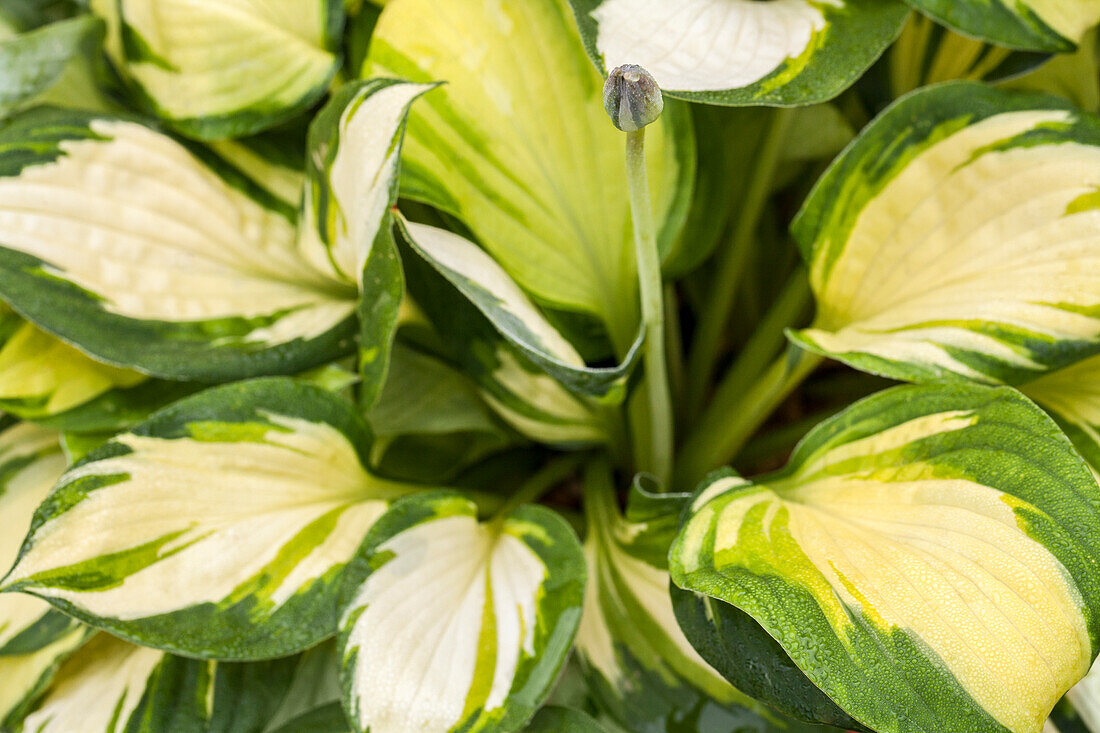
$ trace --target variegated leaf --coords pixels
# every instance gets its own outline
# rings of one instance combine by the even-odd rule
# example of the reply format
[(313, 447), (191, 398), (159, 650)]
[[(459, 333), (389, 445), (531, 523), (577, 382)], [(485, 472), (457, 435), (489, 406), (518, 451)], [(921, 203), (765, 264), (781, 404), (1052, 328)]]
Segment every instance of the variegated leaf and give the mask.
[[(115, 435), (148, 419), (154, 412), (208, 387), (202, 383), (149, 379), (131, 387), (116, 387), (102, 393), (88, 401), (56, 414), (31, 416), (36, 423), (63, 432), (62, 446), (71, 463), (82, 457)], [(334, 393), (350, 397), (349, 386), (358, 382), (358, 377), (336, 361), (325, 365), (296, 374), (293, 378), (303, 383), (313, 385)], [(0, 406), (10, 410), (5, 403), (0, 402)], [(20, 409), (27, 410), (29, 406), (23, 405)], [(21, 414), (13, 408), (13, 414)]]
[(41, 420), (59, 415), (89, 402), (115, 389), (133, 387), (145, 381), (147, 377), (137, 372), (113, 367), (93, 360), (74, 348), (21, 319), (4, 306), (0, 305), (0, 342), (0, 410), (23, 418)]
[(1082, 361), (1069, 367), (1050, 373), (1021, 387), (1022, 391), (1053, 415), (1078, 450), (1095, 471), (1100, 472), (1100, 355)]
[[(460, 218), (505, 271), (542, 305), (593, 314), (603, 319), (621, 358), (636, 339), (638, 321), (632, 236), (623, 137), (608, 121), (602, 102), (602, 80), (587, 60), (567, 8), (557, 0), (527, 0), (522, 3), (487, 3), (480, 0), (395, 0), (386, 4), (373, 36), (363, 76), (397, 77), (419, 82), (447, 82), (415, 105), (410, 114), (402, 166), (402, 196), (431, 204)], [(647, 143), (649, 173), (660, 247), (667, 255), (683, 223), (694, 177), (694, 143), (685, 107), (669, 103), (662, 120), (649, 128)]]
[(909, 13), (899, 0), (781, 0), (761, 3), (754, 0), (691, 0), (672, 3), (656, 3), (643, 0), (570, 0), (588, 52), (603, 74), (623, 64), (638, 64), (649, 70), (666, 94), (703, 103), (731, 105), (802, 105), (829, 100), (854, 83), (896, 37)]
[(303, 137), (283, 131), (270, 131), (245, 138), (225, 139), (207, 142), (207, 147), (224, 162), (236, 169), (269, 194), (290, 212), (296, 212), (300, 204), (306, 178), (304, 168), (306, 157)]
[(402, 499), (373, 527), (345, 581), (341, 635), (345, 705), (358, 730), (374, 733), (433, 733), (519, 730), (546, 698), (569, 651), (580, 616), (585, 574), (583, 554), (574, 533), (559, 515), (543, 507), (528, 505), (485, 523), (478, 522), (476, 505), (457, 493), (443, 492)]
[[(704, 594), (683, 590), (672, 584), (669, 589), (675, 615), (685, 635), (703, 658), (732, 683), (756, 700), (797, 720), (814, 721), (843, 730), (874, 733), (837, 706), (828, 695), (816, 686), (784, 651), (782, 646), (748, 614), (733, 606)], [(734, 479), (736, 475), (727, 469), (713, 475), (714, 479)]]
[[(513, 333), (513, 338), (548, 342), (564, 353), (577, 354), (571, 345), (534, 307), (509, 279), (497, 279), (494, 287), (500, 296), (469, 284), (471, 298), (444, 275), (438, 264), (422, 257), (409, 245), (404, 261), (410, 295), (434, 327), (452, 359), (477, 384), (482, 397), (501, 418), (518, 432), (532, 440), (562, 446), (579, 446), (608, 442), (607, 411), (593, 399), (572, 393), (501, 332), (506, 329)], [(414, 231), (430, 233), (445, 243), (470, 254), (474, 245), (453, 235), (445, 235), (442, 231), (409, 225)], [(492, 275), (504, 276), (488, 256), (475, 260)], [(620, 387), (607, 394), (605, 399), (612, 402), (626, 391)], [(506, 294), (511, 300), (510, 310), (506, 310), (499, 298)], [(511, 315), (516, 309), (528, 321), (517, 325), (519, 318)], [(484, 313), (488, 309), (502, 324), (498, 326)], [(543, 365), (555, 357), (544, 351)], [(465, 279), (451, 271), (456, 280), (465, 284)]]
[(348, 352), (354, 328), (355, 288), (315, 270), (296, 252), (294, 223), (259, 202), (262, 192), (229, 167), (208, 167), (177, 141), (131, 119), (54, 110), (31, 110), (0, 131), (0, 293), (23, 317), (101, 360), (165, 377), (210, 380), (300, 371)]
[(1070, 100), (1078, 108), (1088, 110), (1100, 110), (1100, 42), (1100, 30), (1093, 30), (1083, 39), (1076, 53), (1056, 54), (1046, 63), (1026, 75), (1008, 80), (1003, 83), (1004, 88), (1056, 94)]
[(566, 448), (574, 448), (609, 442), (608, 413), (590, 400), (572, 394), (557, 381), (527, 359), (524, 355), (500, 341), (487, 340), (471, 342), (479, 348), (469, 355), (467, 369), (473, 369), (481, 390), (481, 395), (499, 417), (519, 433), (534, 441)]
[(1097, 733), (1100, 729), (1100, 664), (1096, 664), (1087, 676), (1071, 689), (1055, 708), (1042, 733)]
[(878, 733), (1039, 733), (1057, 700), (1087, 672), (1097, 653), (1100, 623), (1100, 486), (1055, 423), (1012, 388), (958, 384), (898, 387), (863, 400), (815, 429), (799, 446), (786, 470), (751, 482), (735, 477), (717, 477), (701, 488), (669, 556), (672, 578), (681, 588), (710, 597), (711, 604), (736, 606), (780, 645), (782, 652), (841, 710)]
[(1000, 81), (1018, 76), (1034, 69), (1051, 57), (1049, 53), (1020, 51), (982, 41), (954, 32), (922, 14), (914, 12), (897, 40), (860, 84), (866, 88), (868, 80), (874, 82), (879, 98), (885, 99), (882, 106), (922, 86), (953, 80)]
[(391, 79), (375, 79), (346, 85), (338, 90), (314, 119), (309, 129), (307, 169), (308, 182), (302, 201), (299, 246), (303, 254), (315, 268), (343, 281), (360, 285), (365, 264), (396, 196), (398, 167), (406, 116), (411, 103), (434, 86), (427, 84), (413, 84)]
[[(84, 640), (85, 632), (77, 623), (39, 599), (20, 594), (0, 597), (0, 729), (10, 726), (45, 685), (61, 660)], [(0, 435), (0, 521), (5, 529), (0, 534), (0, 565), (9, 567), (18, 555), (21, 535), (29, 528), (34, 512), (65, 468), (66, 463), (59, 446), (58, 433), (28, 424), (12, 424), (8, 418)]]
[(120, 434), (67, 471), (38, 512), (15, 566), (4, 581), (3, 590), (31, 592), (81, 619), (124, 638), (159, 649), (210, 659), (257, 659), (289, 654), (312, 645), (335, 632), (337, 586), (343, 569), (372, 523), (385, 512), (390, 500), (415, 489), (378, 478), (364, 470), (370, 437), (367, 427), (349, 405), (325, 391), (284, 378), (241, 382), (205, 391), (162, 410), (128, 433)]
[(847, 362), (857, 368), (902, 380), (921, 381), (949, 377), (991, 382), (1020, 383), (1100, 351), (1100, 195), (1100, 121), (1052, 97), (999, 91), (980, 84), (960, 82), (931, 87), (908, 96), (882, 114), (830, 168), (810, 196), (792, 227), (808, 263), (819, 312), (812, 327), (793, 335), (801, 346)]
[(1086, 31), (1100, 21), (1100, 3), (1095, 0), (905, 0), (914, 8), (965, 34), (1011, 48), (1036, 51), (1059, 52), (1072, 51)]
[(324, 94), (340, 63), (339, 44), (344, 21), (342, 0), (204, 0), (201, 4), (184, 0), (91, 0), (91, 8), (108, 23), (107, 54), (131, 88), (135, 102), (187, 136), (209, 140), (247, 135), (271, 126), (309, 108)]
[(339, 280), (355, 284), (359, 289), (361, 404), (368, 409), (376, 400), (384, 382), (404, 289), (403, 276), (392, 233), (391, 209), (397, 197), (398, 166), (408, 107), (433, 86), (380, 79), (346, 85), (337, 91), (312, 122), (308, 137), (307, 184), (304, 190), (299, 219), (299, 247), (304, 257), (316, 268)]
[[(0, 516), (6, 529), (0, 536), (0, 565), (10, 568), (19, 553), (21, 536), (26, 534), (35, 511), (67, 467), (56, 432), (25, 423), (13, 425), (6, 419), (6, 425), (0, 435)], [(0, 596), (0, 656), (25, 654), (43, 648), (67, 632), (74, 623), (62, 614), (54, 612), (47, 603), (26, 594)]]
[(737, 690), (699, 655), (678, 626), (669, 594), (668, 552), (676, 533), (680, 512), (689, 496), (682, 494), (652, 494), (636, 481), (631, 492), (626, 518), (619, 511), (609, 474), (592, 471), (586, 478), (586, 510), (588, 533), (584, 546), (589, 570), (584, 613), (576, 641), (596, 701), (627, 730), (654, 733), (723, 730), (766, 733), (826, 730), (789, 720)]
[(0, 687), (0, 731), (16, 730), (18, 725), (41, 694), (47, 689), (65, 660), (85, 643), (93, 631), (87, 627), (74, 625), (45, 646), (24, 654), (0, 655), (0, 679), (3, 683)]
[(88, 437), (97, 432), (109, 438), (115, 433), (133, 426), (145, 420), (154, 412), (176, 401), (201, 390), (207, 386), (201, 383), (150, 379), (131, 387), (116, 387), (82, 404), (55, 415), (34, 417), (36, 423), (68, 433), (80, 433)]
[(290, 682), (296, 660), (292, 658), (260, 663), (236, 664), (185, 659), (122, 641), (101, 633), (84, 646), (61, 669), (50, 692), (22, 724), (26, 733), (114, 733), (119, 730), (135, 733), (204, 733), (219, 731), (226, 733), (261, 733)]
[(110, 366), (92, 359), (73, 347), (20, 318), (0, 302), (0, 408), (7, 413), (56, 430), (81, 432), (116, 432), (139, 422), (157, 409), (201, 389), (201, 384), (150, 379), (137, 371)]
[(626, 381), (635, 363), (642, 339), (640, 333), (623, 363), (613, 368), (590, 368), (570, 342), (552, 325), (504, 269), (486, 252), (469, 240), (446, 230), (408, 222), (399, 217), (398, 224), (407, 242), (471, 303), (511, 345), (548, 375), (578, 395), (598, 398), (611, 403), (621, 402), (625, 395)]

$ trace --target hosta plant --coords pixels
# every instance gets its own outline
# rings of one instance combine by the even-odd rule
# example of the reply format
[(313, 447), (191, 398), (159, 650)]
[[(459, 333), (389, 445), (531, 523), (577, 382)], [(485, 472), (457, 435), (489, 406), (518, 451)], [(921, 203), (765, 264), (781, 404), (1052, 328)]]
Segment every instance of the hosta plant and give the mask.
[(1100, 517), (1100, 88), (1096, 0), (435, 0), (6, 0), (0, 7), (0, 732), (7, 733), (750, 733), (1100, 733)]

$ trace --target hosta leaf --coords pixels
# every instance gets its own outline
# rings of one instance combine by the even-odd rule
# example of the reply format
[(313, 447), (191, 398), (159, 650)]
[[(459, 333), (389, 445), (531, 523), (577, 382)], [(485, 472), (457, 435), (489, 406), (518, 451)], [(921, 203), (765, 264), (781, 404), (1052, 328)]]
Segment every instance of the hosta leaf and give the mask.
[(1096, 471), (1100, 471), (1100, 356), (1087, 359), (1071, 366), (1048, 374), (1021, 387), (1022, 391), (1050, 412), (1058, 421), (1077, 449)]
[[(869, 733), (867, 729), (841, 709), (804, 674), (772, 636), (743, 611), (719, 600), (670, 585), (670, 592), (675, 615), (685, 635), (704, 659), (729, 680), (755, 699), (800, 721), (815, 721), (845, 730)], [(735, 478), (727, 471), (726, 477)]]
[(339, 280), (356, 284), (360, 290), (360, 370), (363, 376), (360, 400), (367, 409), (374, 403), (383, 385), (404, 288), (402, 271), (393, 240), (390, 210), (397, 196), (397, 171), (408, 106), (432, 86), (389, 80), (374, 80), (346, 85), (337, 91), (311, 124), (308, 137), (307, 184), (303, 194), (299, 224), (299, 248), (311, 265)]
[(358, 398), (363, 409), (370, 409), (376, 402), (384, 385), (397, 330), (400, 324), (401, 306), (405, 290), (403, 270), (393, 233), (391, 215), (387, 212), (368, 254), (362, 271), (361, 296), (357, 311), (360, 325), (358, 359), (360, 379)]
[(877, 97), (884, 99), (882, 106), (922, 86), (953, 80), (998, 81), (1018, 76), (1035, 68), (1051, 57), (1048, 53), (1018, 51), (978, 40), (952, 31), (921, 14), (914, 12), (897, 40), (860, 84), (866, 88), (868, 80), (875, 82)]
[(0, 119), (16, 110), (38, 105), (53, 105), (65, 108), (101, 111), (117, 110), (119, 106), (103, 73), (105, 69), (103, 56), (104, 24), (92, 16), (80, 13), (78, 5), (52, 0), (7, 0), (0, 9), (0, 47), (7, 49), (0, 52), (4, 59), (0, 65), (7, 73), (5, 82), (0, 82)]
[(272, 729), (270, 733), (350, 733), (351, 729), (341, 704), (337, 701), (328, 704), (302, 714), (289, 721), (282, 726)]
[[(0, 435), (0, 519), (6, 529), (0, 536), (0, 565), (11, 567), (19, 552), (21, 535), (26, 533), (36, 509), (66, 468), (56, 432), (28, 424), (11, 425), (9, 420)], [(39, 650), (61, 637), (74, 625), (71, 621), (39, 599), (20, 594), (0, 596), (0, 656), (19, 655)]]
[(70, 465), (76, 463), (114, 437), (120, 431), (80, 432), (71, 431), (62, 433), (61, 442), (63, 452)]
[(1097, 178), (1100, 173), (1100, 121), (1051, 97), (1003, 92), (978, 84), (959, 82), (932, 87), (904, 98), (872, 123), (821, 179), (792, 226), (807, 261), (819, 309), (814, 325), (794, 335), (798, 344), (871, 372), (911, 382), (958, 376), (980, 381), (1018, 383), (1100, 351), (1100, 240), (1096, 227)]
[(731, 209), (731, 204), (743, 201), (750, 180), (747, 176), (731, 175), (733, 171), (748, 170), (756, 157), (771, 115), (770, 111), (763, 108), (731, 108), (697, 105), (691, 111), (697, 146), (698, 163), (692, 199), (686, 220), (680, 236), (693, 244), (689, 247), (677, 247), (664, 262), (666, 279), (674, 279), (694, 270), (706, 260), (727, 234), (728, 217), (721, 213)]
[(254, 659), (289, 654), (312, 645), (335, 632), (335, 596), (341, 572), (371, 524), (386, 510), (389, 500), (413, 489), (373, 477), (363, 467), (370, 438), (366, 427), (350, 406), (323, 390), (286, 379), (245, 381), (209, 390), (167, 407), (128, 433), (117, 436), (66, 472), (38, 512), (16, 565), (4, 582), (4, 589), (30, 592), (90, 623), (147, 646), (203, 658)]
[(299, 246), (314, 267), (344, 281), (360, 284), (365, 264), (396, 195), (398, 162), (406, 115), (413, 101), (430, 89), (431, 85), (407, 83), (391, 79), (377, 79), (345, 85), (337, 91), (313, 121), (309, 129), (307, 168), (308, 183), (303, 197)]
[(140, 373), (110, 366), (93, 360), (74, 348), (21, 319), (9, 311), (0, 316), (0, 329), (5, 335), (0, 346), (0, 409), (23, 418), (39, 420), (55, 416), (80, 406), (114, 389), (132, 387), (145, 381), (146, 377)]
[(91, 359), (75, 348), (28, 323), (0, 303), (0, 410), (57, 430), (87, 432), (116, 432), (143, 420), (157, 409), (201, 389), (202, 384), (153, 380), (136, 371), (114, 367)]
[[(467, 368), (476, 369), (482, 396), (498, 416), (519, 433), (532, 440), (565, 448), (574, 448), (606, 443), (610, 438), (608, 415), (592, 402), (571, 394), (556, 381), (505, 344), (497, 342), (494, 350), (478, 351), (469, 356), (472, 362)], [(493, 341), (485, 340), (473, 344), (493, 348)]]
[(21, 315), (100, 360), (164, 377), (211, 380), (300, 371), (347, 353), (354, 328), (355, 288), (315, 271), (295, 249), (295, 226), (282, 215), (258, 202), (267, 195), (228, 168), (209, 168), (180, 143), (131, 119), (54, 110), (33, 110), (18, 117), (0, 133), (0, 292)]
[(0, 9), (0, 34), (9, 34), (13, 35), (19, 32), (31, 30), (64, 19), (72, 13), (72, 8), (58, 2), (33, 0), (8, 0)]
[(133, 387), (112, 389), (85, 403), (55, 415), (34, 418), (37, 423), (62, 431), (88, 433), (96, 432), (113, 434), (145, 420), (155, 411), (206, 387), (202, 383), (158, 380), (147, 380)]
[(5, 40), (0, 40), (0, 68), (4, 69), (4, 73), (0, 78), (0, 119), (30, 101), (60, 79), (69, 63), (78, 55), (85, 40), (102, 34), (102, 23), (94, 17), (85, 15), (51, 24)]
[(345, 580), (341, 634), (345, 704), (358, 730), (379, 733), (426, 731), (518, 731), (545, 699), (569, 651), (580, 615), (585, 574), (583, 554), (575, 535), (562, 518), (547, 508), (527, 505), (484, 524), (478, 521), (476, 505), (454, 492), (441, 492), (402, 499), (371, 530)]
[(576, 394), (620, 402), (625, 394), (625, 384), (637, 356), (642, 337), (638, 336), (626, 360), (615, 368), (589, 368), (577, 351), (545, 317), (503, 268), (486, 252), (472, 242), (449, 231), (399, 219), (398, 224), (407, 242), (477, 309), (510, 344), (547, 374)]
[(1069, 691), (1056, 707), (1042, 733), (1095, 733), (1100, 730), (1100, 665), (1095, 665), (1089, 674)]
[[(781, 161), (787, 164), (803, 164), (830, 160), (843, 150), (855, 137), (857, 131), (838, 106), (832, 103), (824, 103), (799, 108), (792, 113)], [(795, 165), (789, 165), (791, 170), (778, 174), (774, 185), (777, 190), (787, 175), (795, 179), (799, 170)]]
[[(776, 118), (774, 111), (761, 107), (723, 107), (696, 105), (692, 109), (698, 152), (697, 176), (690, 210), (681, 235), (682, 240), (692, 245), (674, 249), (675, 259), (668, 259), (664, 264), (666, 280), (676, 279), (700, 266), (728, 234), (728, 226), (744, 207), (754, 177), (743, 174), (758, 162), (765, 135)], [(834, 158), (856, 135), (851, 123), (833, 103), (823, 103), (799, 108), (789, 113), (790, 122), (780, 150), (780, 161), (772, 181), (772, 190), (777, 190), (806, 177), (805, 165)]]
[[(122, 430), (128, 429), (146, 420), (156, 411), (209, 386), (201, 383), (160, 380), (146, 380), (136, 386), (115, 388), (83, 404), (52, 416), (33, 418), (37, 424), (63, 431), (63, 447), (74, 463), (73, 454), (82, 457)], [(338, 394), (357, 381), (357, 376), (335, 362), (294, 375), (294, 379)]]
[(460, 372), (441, 360), (399, 343), (395, 347), (393, 354), (393, 365), (381, 397), (369, 414), (369, 421), (377, 443), (381, 437), (392, 438), (403, 435), (465, 433), (500, 433), (500, 427), (470, 381)]
[(10, 655), (0, 655), (0, 680), (4, 681), (0, 688), (0, 729), (6, 732), (15, 728), (40, 695), (46, 690), (64, 661), (87, 641), (92, 630), (87, 627), (74, 625), (47, 645), (26, 654)]
[(213, 730), (228, 733), (260, 733), (277, 706), (293, 672), (294, 658), (247, 664), (220, 663), (186, 659), (130, 644), (101, 633), (89, 642), (62, 667), (50, 692), (24, 722), (23, 730), (39, 733), (111, 733), (124, 730), (136, 733), (206, 733)]
[(627, 519), (619, 513), (609, 476), (590, 474), (586, 481), (586, 513), (589, 525), (585, 548), (589, 571), (584, 612), (576, 643), (598, 702), (626, 729), (651, 732), (728, 730), (768, 732), (811, 729), (804, 725), (800, 727), (735, 689), (696, 652), (677, 624), (669, 594), (668, 550), (674, 538), (680, 511), (688, 496), (680, 494), (650, 494), (636, 482), (632, 492)]
[[(0, 729), (11, 725), (44, 686), (63, 658), (83, 642), (86, 632), (68, 617), (54, 610), (43, 601), (26, 595), (0, 595)], [(0, 519), (5, 529), (0, 534), (0, 565), (10, 566), (18, 555), (20, 537), (30, 525), (35, 509), (65, 469), (65, 461), (59, 447), (57, 433), (28, 424), (12, 425), (9, 419), (0, 435)]]
[(605, 729), (584, 712), (570, 708), (555, 706), (545, 706), (539, 710), (526, 729), (526, 733), (604, 733)]
[(137, 103), (186, 135), (206, 140), (242, 136), (264, 129), (312, 106), (324, 93), (341, 60), (338, 49), (344, 20), (341, 0), (206, 0), (198, 4), (187, 0), (91, 0), (92, 9), (107, 21), (109, 32), (108, 55), (132, 88)]
[[(394, 76), (420, 82), (447, 82), (420, 101), (410, 114), (402, 168), (402, 196), (428, 202), (459, 217), (503, 268), (542, 304), (601, 316), (623, 356), (636, 336), (638, 318), (623, 135), (610, 124), (602, 103), (602, 80), (588, 62), (567, 9), (557, 0), (497, 4), (474, 0), (453, 0), (444, 5), (428, 0), (396, 0), (387, 4), (376, 27), (363, 76)], [(694, 145), (685, 108), (669, 103), (661, 122), (648, 129), (647, 156), (660, 246), (667, 254), (682, 224), (693, 181)]]
[[(503, 335), (472, 299), (462, 292), (432, 263), (420, 256), (410, 245), (404, 260), (410, 294), (438, 333), (451, 358), (478, 386), (482, 397), (501, 418), (521, 434), (536, 441), (569, 446), (607, 442), (608, 431), (604, 416), (595, 400), (573, 394)], [(573, 348), (526, 302), (522, 312), (531, 320), (522, 330), (535, 333), (563, 348)], [(511, 330), (518, 325), (507, 321), (508, 314), (497, 304), (488, 303)], [(610, 392), (604, 400), (612, 401), (626, 391), (620, 388)], [(450, 237), (446, 241), (472, 247), (468, 242)]]
[(290, 134), (275, 135), (275, 130), (250, 137), (212, 141), (207, 144), (211, 151), (227, 164), (232, 166), (292, 211), (297, 211), (301, 200), (305, 179), (304, 162), (306, 158), (302, 139)]
[(372, 35), (384, 2), (363, 2), (359, 0), (351, 0), (345, 3), (348, 17), (345, 30), (344, 43), (344, 69), (352, 74), (361, 68), (367, 54)]
[(570, 0), (589, 54), (604, 74), (625, 63), (643, 65), (669, 95), (704, 103), (734, 105), (799, 105), (829, 100), (853, 84), (897, 35), (909, 11), (897, 0), (783, 0), (759, 3), (753, 0), (691, 0), (675, 3), (654, 3), (643, 0)]
[(1036, 51), (1062, 52), (1072, 50), (1085, 32), (1100, 20), (1100, 4), (1095, 0), (905, 0), (914, 8), (967, 35), (1012, 48)]
[(497, 420), (472, 381), (458, 370), (439, 359), (399, 343), (393, 349), (387, 380), (378, 401), (367, 415), (375, 438), (371, 451), (372, 464), (386, 475), (422, 481), (448, 480), (464, 467), (488, 454), (504, 449), (518, 440)]
[[(334, 704), (339, 712), (339, 719), (345, 720), (340, 706), (341, 690), (339, 679), (339, 659), (336, 648), (335, 640), (329, 640), (301, 655), (288, 688), (277, 711), (267, 725), (268, 730), (279, 728), (304, 715), (330, 704)], [(351, 727), (345, 721), (339, 733), (347, 733)]]
[(754, 482), (721, 476), (702, 488), (669, 556), (672, 578), (680, 587), (738, 607), (767, 632), (810, 680), (851, 716), (878, 733), (1038, 732), (1056, 701), (1087, 672), (1097, 652), (1100, 623), (1100, 486), (1053, 422), (1011, 388), (958, 384), (898, 387), (868, 398), (816, 428), (799, 446), (786, 470)]
[(1005, 83), (1006, 88), (1054, 94), (1067, 98), (1079, 108), (1094, 111), (1100, 109), (1100, 46), (1097, 42), (1100, 32), (1094, 30), (1085, 36), (1076, 53), (1055, 54), (1050, 61), (1028, 74)]

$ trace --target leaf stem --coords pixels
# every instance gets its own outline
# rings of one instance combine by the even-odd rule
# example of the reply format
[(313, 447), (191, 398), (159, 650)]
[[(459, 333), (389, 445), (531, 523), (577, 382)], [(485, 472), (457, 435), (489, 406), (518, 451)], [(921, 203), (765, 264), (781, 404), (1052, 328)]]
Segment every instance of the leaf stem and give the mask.
[(673, 437), (673, 419), (665, 349), (663, 286), (647, 177), (644, 146), (645, 128), (627, 133), (626, 152), (626, 169), (633, 221), (635, 249), (643, 323), (646, 329), (644, 360), (645, 368), (644, 383), (648, 395), (649, 415), (648, 428), (649, 438), (648, 453), (636, 457), (639, 467), (652, 473), (666, 483), (671, 475)]
[(778, 406), (822, 361), (823, 357), (802, 350), (792, 345), (745, 391), (720, 390), (696, 426), (692, 437), (684, 445), (677, 462), (676, 487), (691, 488), (710, 471), (728, 462)]
[(589, 532), (602, 535), (620, 516), (617, 494), (615, 490), (612, 469), (605, 459), (598, 458), (586, 464), (583, 475), (584, 495), (583, 508)]
[(722, 341), (737, 293), (771, 187), (794, 112), (790, 109), (777, 109), (754, 162), (754, 168), (735, 229), (729, 245), (718, 252), (715, 275), (711, 281), (710, 296), (705, 306), (698, 314), (698, 325), (688, 362), (686, 386), (686, 412), (689, 421), (700, 413), (720, 355)]
[(665, 286), (664, 300), (665, 304), (665, 323), (669, 379), (673, 405), (682, 403), (684, 391), (685, 370), (682, 333), (680, 325), (680, 308), (675, 286), (670, 284)]
[(785, 329), (796, 324), (811, 298), (811, 292), (806, 271), (800, 266), (794, 272), (729, 369), (717, 385), (712, 401), (732, 405), (748, 390), (785, 344)]

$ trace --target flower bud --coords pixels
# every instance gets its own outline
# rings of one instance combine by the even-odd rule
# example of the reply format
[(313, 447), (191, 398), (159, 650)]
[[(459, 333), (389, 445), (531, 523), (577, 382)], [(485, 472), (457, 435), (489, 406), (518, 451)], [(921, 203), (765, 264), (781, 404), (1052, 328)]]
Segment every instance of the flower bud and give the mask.
[(654, 78), (642, 66), (627, 64), (613, 70), (606, 81), (603, 92), (604, 106), (616, 128), (625, 132), (631, 132), (641, 129), (657, 120), (663, 111), (664, 103), (662, 93)]

